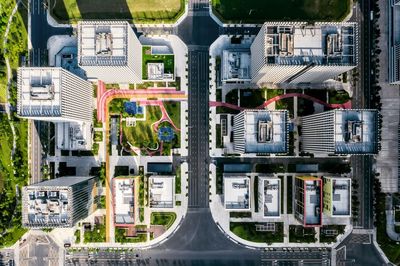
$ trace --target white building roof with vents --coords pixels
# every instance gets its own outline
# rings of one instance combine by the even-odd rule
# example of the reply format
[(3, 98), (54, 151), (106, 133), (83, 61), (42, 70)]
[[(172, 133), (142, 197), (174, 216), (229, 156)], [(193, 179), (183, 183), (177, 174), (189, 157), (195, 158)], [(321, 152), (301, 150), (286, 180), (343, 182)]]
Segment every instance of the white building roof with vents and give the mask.
[(134, 223), (134, 210), (135, 204), (134, 200), (135, 186), (135, 178), (114, 178), (113, 181), (114, 206), (115, 224), (129, 224)]
[(258, 190), (262, 193), (263, 207), (262, 205), (264, 216), (264, 217), (269, 218), (273, 218), (280, 217), (280, 206), (281, 202), (280, 197), (281, 186), (279, 178), (260, 178), (260, 183), (261, 189)]
[(175, 205), (173, 204), (174, 200), (174, 176), (151, 176), (149, 179), (150, 207), (157, 208), (171, 208)]
[(226, 210), (250, 210), (250, 178), (246, 176), (224, 176), (224, 203)]
[(61, 82), (62, 68), (42, 68), (38, 67), (36, 68), (20, 68), (18, 102), (21, 116), (61, 116)]
[(78, 56), (79, 64), (85, 66), (94, 66), (98, 65), (102, 66), (113, 65), (123, 65), (127, 64), (128, 44), (128, 38), (127, 34), (129, 25), (127, 22), (95, 21), (86, 21), (83, 23), (79, 23), (78, 28), (79, 32), (78, 47)]

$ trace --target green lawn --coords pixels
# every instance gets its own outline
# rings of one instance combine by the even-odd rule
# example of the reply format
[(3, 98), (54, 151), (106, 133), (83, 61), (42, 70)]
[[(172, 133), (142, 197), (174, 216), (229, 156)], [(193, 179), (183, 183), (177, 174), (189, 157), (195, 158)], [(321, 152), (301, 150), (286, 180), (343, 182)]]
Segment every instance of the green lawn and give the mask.
[(254, 242), (261, 243), (279, 243), (283, 242), (283, 223), (275, 223), (276, 228), (276, 232), (264, 232), (256, 231), (256, 223), (236, 222), (230, 222), (230, 230), (236, 235), (243, 239)]
[[(156, 149), (159, 144), (157, 133), (153, 129), (151, 125), (159, 120), (162, 116), (160, 108), (157, 106), (146, 106), (146, 121), (137, 121), (136, 126), (132, 127), (127, 127), (125, 122), (123, 122), (123, 142), (125, 147), (129, 148), (128, 142), (136, 147), (143, 148)], [(175, 125), (180, 128), (180, 102), (164, 102), (164, 105), (168, 114)], [(163, 155), (170, 155), (172, 148), (180, 148), (180, 132), (175, 131), (175, 136), (174, 140), (170, 143), (163, 143)], [(169, 122), (164, 122), (159, 125), (162, 126), (170, 126)]]
[(0, 103), (5, 103), (7, 99), (6, 96), (7, 87), (6, 84), (6, 79), (1, 77), (0, 78)]
[(175, 171), (175, 193), (177, 194), (181, 194), (181, 168), (182, 167), (178, 166)]
[(147, 233), (139, 233), (134, 237), (127, 237), (126, 234), (126, 229), (124, 228), (115, 228), (115, 241), (118, 243), (131, 243), (146, 242), (147, 240)]
[[(14, 244), (27, 230), (21, 227), (21, 200), (17, 198), (23, 186), (27, 184), (28, 174), (27, 133), (27, 120), (19, 119), (12, 114), (11, 118), (14, 122), (14, 126), (16, 131), (16, 147), (14, 156), (11, 160), (12, 136), (9, 122), (5, 114), (0, 114), (0, 214), (0, 248)], [(22, 0), (18, 10), (14, 17), (9, 30), (7, 42), (4, 48), (0, 43), (0, 102), (5, 102), (7, 80), (6, 77), (5, 56), (9, 59), (13, 74), (12, 85), (10, 91), (10, 104), (15, 105), (17, 96), (16, 78), (15, 71), (19, 67), (21, 55), (27, 55), (27, 27), (28, 15), (27, 8), (28, 4), (26, 0)], [(15, 5), (16, 0), (1, 0), (0, 14), (2, 18), (0, 22), (0, 35), (4, 36), (9, 17)], [(2, 54), (5, 50), (6, 54)], [(17, 188), (19, 193), (17, 194)]]
[(75, 231), (74, 234), (74, 235), (76, 239), (75, 238), (75, 243), (78, 243), (79, 245), (80, 241), (80, 230), (79, 229)]
[(103, 140), (103, 135), (102, 131), (95, 131), (94, 134), (94, 141), (99, 142)]
[(234, 89), (230, 91), (225, 95), (225, 102), (230, 104), (237, 105), (238, 105), (238, 89)]
[(75, 22), (81, 19), (121, 19), (133, 21), (137, 23), (156, 23), (160, 22), (171, 23), (175, 22), (184, 12), (185, 2), (184, 0), (109, 0), (50, 0), (51, 11), (53, 16), (58, 20), (62, 22)]
[(280, 95), (283, 95), (284, 94), (284, 90), (280, 89), (266, 89), (267, 99), (268, 100)]
[[(336, 242), (336, 239), (339, 234), (343, 234), (344, 233), (345, 225), (326, 225), (321, 228), (320, 238), (320, 242), (323, 243), (331, 243)], [(323, 231), (327, 229), (332, 230), (336, 230), (337, 232), (337, 234), (331, 235), (324, 234), (326, 233)]]
[(84, 243), (90, 243), (101, 242), (105, 242), (106, 240), (106, 227), (107, 226), (103, 225), (98, 224), (100, 225), (95, 225), (92, 231), (85, 231), (84, 234)]
[(349, 94), (345, 91), (329, 91), (329, 103), (334, 104), (341, 104), (345, 103), (350, 100), (350, 98)]
[(150, 220), (150, 224), (153, 225), (164, 225), (166, 228), (167, 229), (173, 224), (176, 219), (176, 213), (172, 212), (152, 212), (151, 215)]
[(314, 243), (316, 240), (315, 236), (316, 234), (315, 229), (311, 227), (310, 228), (306, 228), (302, 226), (290, 225), (289, 226), (289, 242), (296, 243), (301, 243), (299, 242), (306, 243)]
[(164, 63), (164, 73), (174, 74), (174, 55), (155, 55), (151, 54), (151, 47), (149, 46), (143, 46), (142, 49), (142, 76), (144, 80), (148, 80), (147, 65), (149, 63)]
[(261, 105), (265, 102), (264, 93), (264, 89), (243, 89), (241, 90), (240, 91), (240, 106), (246, 108), (255, 108)]
[(258, 0), (251, 0), (247, 1), (239, 0), (212, 0), (213, 10), (216, 15), (225, 21), (248, 22), (262, 23), (265, 21), (272, 21), (277, 20), (282, 21), (341, 21), (350, 11), (350, 0), (276, 0), (270, 1), (266, 0), (262, 1)]

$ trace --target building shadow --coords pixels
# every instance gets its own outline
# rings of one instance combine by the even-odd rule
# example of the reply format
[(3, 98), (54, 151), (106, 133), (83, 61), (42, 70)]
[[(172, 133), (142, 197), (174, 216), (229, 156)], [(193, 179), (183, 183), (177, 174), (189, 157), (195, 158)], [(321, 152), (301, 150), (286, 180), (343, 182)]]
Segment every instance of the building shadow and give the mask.
[(129, 6), (125, 0), (99, 1), (98, 6), (93, 6), (93, 1), (80, 0), (76, 0), (76, 5), (66, 6), (64, 0), (49, 0), (49, 7), (54, 18), (58, 20), (61, 23), (66, 23), (70, 21), (79, 20), (104, 19), (106, 18), (110, 20), (127, 20), (132, 21), (133, 18)]
[(82, 19), (95, 19), (108, 18), (128, 20), (132, 20), (133, 18), (130, 10), (127, 4), (126, 0), (101, 1), (101, 6), (100, 3), (97, 7), (93, 7), (93, 6), (91, 1), (83, 0), (77, 0), (77, 6), (80, 12)]

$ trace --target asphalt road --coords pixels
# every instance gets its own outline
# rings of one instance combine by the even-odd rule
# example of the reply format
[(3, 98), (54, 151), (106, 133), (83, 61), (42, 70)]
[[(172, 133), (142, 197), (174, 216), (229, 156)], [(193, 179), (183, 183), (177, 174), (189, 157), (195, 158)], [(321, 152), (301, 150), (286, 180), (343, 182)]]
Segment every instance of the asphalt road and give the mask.
[[(371, 95), (374, 93), (371, 87), (371, 77), (372, 71), (370, 62), (371, 60), (371, 45), (372, 41), (371, 31), (372, 31), (370, 18), (371, 4), (371, 0), (363, 0), (365, 1), (360, 1), (361, 15), (356, 15), (357, 22), (359, 23), (360, 29), (360, 60), (358, 70), (360, 74), (360, 78), (355, 90), (355, 97), (353, 97), (353, 108), (372, 108)], [(373, 177), (372, 172), (373, 156), (352, 156), (353, 178), (357, 178), (359, 182), (360, 212), (358, 226), (368, 229), (373, 228)]]
[(189, 96), (189, 152), (189, 208), (195, 207), (206, 208), (209, 202), (208, 195), (209, 173), (208, 175), (209, 156), (208, 158), (209, 151), (208, 132), (209, 128), (208, 111), (208, 92), (209, 58), (208, 47), (203, 47), (197, 46), (194, 51), (189, 47)]
[(47, 64), (47, 41), (51, 36), (56, 35), (70, 35), (74, 32), (71, 27), (52, 27), (47, 23), (45, 1), (41, 0), (31, 0), (30, 8), (31, 24), (31, 34), (30, 38), (32, 46), (32, 50), (30, 52), (30, 66), (42, 66)]
[(31, 176), (28, 183), (32, 184), (39, 183), (41, 180), (41, 167), (42, 153), (42, 149), (41, 142), (39, 134), (41, 122), (37, 121), (29, 120), (30, 126), (30, 157), (31, 163), (30, 172)]
[(338, 260), (337, 263), (339, 265), (367, 266), (372, 266), (387, 265), (382, 259), (380, 255), (375, 247), (372, 243), (371, 238), (372, 240), (372, 235), (366, 235), (350, 234), (337, 248), (337, 250), (344, 249), (346, 250), (346, 260)]

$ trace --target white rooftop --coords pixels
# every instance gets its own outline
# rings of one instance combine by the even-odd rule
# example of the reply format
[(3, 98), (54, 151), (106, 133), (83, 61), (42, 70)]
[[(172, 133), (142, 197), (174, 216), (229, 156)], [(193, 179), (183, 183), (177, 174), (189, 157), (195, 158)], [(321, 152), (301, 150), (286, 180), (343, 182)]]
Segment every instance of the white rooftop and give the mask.
[(28, 205), (23, 208), (27, 210), (27, 224), (46, 226), (54, 226), (52, 225), (61, 226), (69, 226), (71, 215), (70, 209), (72, 209), (69, 197), (69, 187), (55, 187), (51, 188), (45, 187), (42, 188), (38, 187), (27, 187), (28, 198), (27, 202), (24, 202), (24, 204)]
[(135, 188), (134, 190), (135, 178), (113, 178), (114, 209), (115, 223), (118, 224), (132, 224), (135, 222), (134, 215), (134, 209), (135, 205), (134, 198), (134, 194)]
[(232, 49), (230, 50), (224, 50), (222, 58), (222, 80), (235, 80), (250, 79), (250, 66), (251, 60), (250, 49)]
[(92, 128), (91, 123), (83, 122), (59, 122), (56, 124), (57, 128), (56, 134), (57, 138), (57, 148), (65, 150), (90, 150), (92, 147)]
[(266, 58), (266, 63), (270, 64), (293, 65), (303, 65), (313, 63), (319, 65), (356, 65), (357, 60), (356, 55), (357, 44), (356, 23), (316, 23), (312, 25), (305, 23), (281, 23), (265, 23), (264, 31), (265, 35), (265, 47), (264, 54)]
[(332, 182), (332, 207), (331, 205), (332, 212), (332, 216), (349, 216), (350, 214), (350, 204), (351, 200), (350, 195), (351, 183), (351, 179), (349, 178), (331, 178)]
[[(288, 136), (287, 111), (285, 110), (276, 111), (262, 110), (250, 110), (245, 112), (244, 120), (245, 126), (245, 153), (286, 153), (288, 146), (287, 142)], [(265, 141), (260, 141), (260, 135), (269, 135)], [(260, 132), (261, 128), (265, 128), (266, 132)]]
[(36, 67), (34, 68), (19, 68), (18, 93), (18, 113), (20, 116), (53, 117), (57, 117), (61, 116), (61, 96), (62, 68), (44, 68)]
[(174, 205), (174, 182), (175, 176), (151, 176), (149, 179), (149, 188), (150, 208), (172, 208)]
[(78, 23), (78, 59), (79, 65), (86, 66), (109, 66), (125, 65), (127, 64), (128, 44), (128, 30), (130, 26), (127, 22), (121, 21), (112, 22), (110, 21), (86, 21)]
[(322, 45), (322, 32), (321, 28), (306, 28), (301, 30), (296, 28), (293, 35), (294, 41), (294, 50), (293, 54), (301, 56), (311, 56), (309, 55), (318, 56), (323, 56)]
[(321, 178), (316, 180), (304, 180), (304, 207), (305, 225), (318, 225), (321, 223), (322, 211), (321, 207), (322, 205), (321, 199), (322, 195)]
[(225, 209), (230, 210), (250, 210), (250, 178), (245, 176), (224, 176), (224, 201)]
[(281, 205), (280, 194), (281, 186), (279, 178), (264, 178), (266, 179), (261, 178), (261, 190), (260, 190), (263, 195), (262, 197), (263, 199), (263, 207), (264, 217), (269, 218), (276, 218), (280, 217), (280, 203)]
[(151, 80), (163, 80), (164, 76), (164, 63), (160, 63), (147, 63), (148, 79)]
[(335, 114), (335, 137), (335, 153), (340, 154), (357, 154), (376, 153), (378, 146), (378, 122), (379, 124), (378, 113), (376, 110), (355, 110), (349, 109), (345, 110), (341, 109), (342, 110), (334, 110)]

